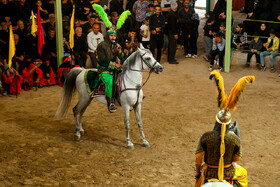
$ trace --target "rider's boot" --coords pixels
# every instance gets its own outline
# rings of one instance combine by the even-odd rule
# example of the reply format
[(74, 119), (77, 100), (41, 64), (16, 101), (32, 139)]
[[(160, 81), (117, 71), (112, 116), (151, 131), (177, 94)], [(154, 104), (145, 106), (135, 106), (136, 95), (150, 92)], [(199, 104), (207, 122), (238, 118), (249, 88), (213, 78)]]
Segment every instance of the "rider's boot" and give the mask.
[(116, 112), (117, 107), (115, 105), (115, 99), (114, 98), (110, 98), (106, 96), (107, 104), (109, 112), (112, 113)]

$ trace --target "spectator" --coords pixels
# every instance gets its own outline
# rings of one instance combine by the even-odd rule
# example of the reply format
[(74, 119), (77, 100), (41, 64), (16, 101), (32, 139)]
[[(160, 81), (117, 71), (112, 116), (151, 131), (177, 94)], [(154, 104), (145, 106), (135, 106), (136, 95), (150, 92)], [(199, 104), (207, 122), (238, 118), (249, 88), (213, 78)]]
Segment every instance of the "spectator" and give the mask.
[(50, 27), (56, 28), (55, 27), (55, 14), (51, 13), (52, 14), (49, 14), (48, 18), (49, 16), (49, 22), (44, 24), (44, 30), (47, 31), (48, 31)]
[(161, 0), (161, 10), (164, 16), (171, 10), (171, 4), (177, 1), (175, 0)]
[[(259, 37), (254, 37), (253, 41), (250, 43), (249, 48), (250, 52), (248, 53), (246, 67), (249, 67), (250, 65), (250, 61), (253, 55), (257, 56), (256, 57), (256, 67), (259, 68), (260, 64), (260, 52), (263, 46), (263, 44), (261, 40), (260, 41)], [(255, 36), (256, 36), (260, 35), (257, 33), (252, 34)]]
[(127, 50), (125, 50), (127, 57), (131, 55), (132, 53), (136, 51), (137, 47), (139, 46), (139, 42), (138, 42), (136, 34), (136, 30), (135, 28), (131, 28), (130, 31), (127, 36), (125, 40), (125, 49)]
[(5, 21), (8, 17), (9, 21), (14, 11), (14, 8), (12, 4), (7, 0), (2, 0), (0, 4), (0, 22), (1, 22)]
[(114, 24), (115, 28), (116, 29), (117, 22), (119, 18), (119, 16), (117, 12), (112, 12), (111, 15), (111, 22), (113, 26)]
[[(10, 71), (6, 71), (6, 73), (2, 76), (5, 89), (5, 93), (2, 95), (6, 96), (9, 92), (9, 94), (16, 95), (20, 93), (21, 91), (21, 86), (23, 82), (23, 80), (22, 76), (18, 73), (19, 72), (12, 67), (10, 67), (12, 68), (8, 70)], [(5, 66), (6, 70), (8, 69), (8, 65)]]
[(226, 22), (221, 22), (219, 28), (219, 32), (221, 32), (224, 36), (225, 39), (226, 37)]
[(203, 59), (207, 61), (208, 63), (210, 58), (210, 53), (213, 45), (212, 41), (213, 37), (214, 27), (214, 17), (209, 17), (203, 29), (204, 38), (205, 50), (205, 56), (204, 54)]
[(212, 71), (213, 69), (214, 62), (216, 55), (219, 55), (219, 66), (217, 70), (218, 71), (222, 71), (224, 58), (225, 48), (225, 40), (222, 33), (218, 32), (215, 38), (213, 38), (213, 46), (211, 52), (210, 51), (211, 58), (209, 70)]
[(175, 60), (175, 56), (177, 47), (178, 31), (177, 18), (177, 12), (176, 14), (177, 8), (178, 6), (176, 2), (175, 2), (171, 4), (171, 11), (167, 13), (167, 18), (166, 23), (167, 21), (166, 29), (168, 33), (168, 62), (171, 64), (177, 64), (179, 63)]
[(192, 58), (196, 58), (198, 57), (197, 54), (197, 40), (199, 35), (198, 31), (199, 23), (200, 23), (198, 14), (196, 13), (195, 12), (192, 16), (192, 25), (190, 35), (190, 49), (192, 57)]
[(48, 34), (48, 35), (45, 40), (45, 45), (42, 47), (44, 48), (43, 52), (45, 59), (49, 59), (50, 63), (50, 64), (52, 68), (56, 73), (57, 69), (57, 65), (56, 46), (55, 29), (54, 27), (49, 27)]
[(155, 56), (154, 54), (156, 47), (157, 49), (157, 55), (156, 59), (159, 63), (161, 59), (161, 55), (163, 44), (163, 32), (165, 28), (165, 19), (163, 15), (161, 14), (161, 10), (160, 6), (156, 6), (155, 9), (155, 14), (150, 17), (150, 28), (151, 32), (150, 43), (150, 49), (153, 55)]
[(150, 17), (151, 15), (155, 14), (154, 7), (154, 5), (153, 4), (149, 4), (148, 7), (147, 14), (146, 12), (146, 17)]
[(120, 14), (124, 11), (123, 8), (123, 1), (121, 0), (112, 0), (110, 3), (110, 13), (115, 12), (119, 13), (118, 14), (118, 15), (122, 15)]
[(133, 13), (135, 13), (136, 19), (135, 27), (137, 31), (138, 41), (141, 41), (141, 36), (139, 32), (140, 30), (140, 28), (145, 20), (146, 14), (148, 8), (149, 2), (145, 0), (138, 0), (134, 3), (133, 8)]
[(140, 28), (140, 33), (142, 37), (142, 43), (144, 47), (148, 49), (148, 47), (150, 43), (150, 29), (149, 27), (150, 17), (146, 17), (145, 20), (145, 24), (143, 24)]
[(43, 86), (48, 86), (55, 85), (56, 83), (54, 73), (51, 66), (50, 67), (50, 62), (51, 61), (47, 60), (39, 67), (41, 68), (43, 73), (42, 77), (40, 81), (40, 84)]
[(30, 60), (26, 60), (24, 63), (24, 67), (22, 77), (23, 75), (23, 86), (25, 91), (32, 89), (33, 86), (36, 90), (37, 89), (40, 83), (41, 78), (42, 80), (43, 73), (41, 69), (36, 65), (32, 64)]
[(279, 13), (275, 21), (276, 22), (278, 23), (274, 23), (272, 27), (276, 32), (277, 37), (280, 37), (280, 13)]
[(153, 3), (154, 7), (161, 5), (160, 4), (159, 0), (154, 0)]
[(13, 32), (19, 35), (19, 43), (24, 43), (28, 35), (28, 31), (25, 27), (24, 22), (22, 20), (18, 20), (17, 23), (18, 28)]
[(228, 0), (218, 0), (217, 3), (216, 3), (213, 11), (216, 23), (217, 28), (219, 26), (221, 22), (225, 22), (226, 20), (226, 1)]
[(68, 56), (71, 57), (71, 50), (70, 45), (65, 36), (63, 38), (63, 44), (64, 52), (64, 56)]
[(73, 9), (73, 5), (71, 1), (72, 0), (62, 0), (62, 15), (65, 20), (66, 21), (68, 22), (69, 21), (69, 17), (71, 16)]
[(89, 16), (91, 9), (92, 11), (92, 6), (88, 0), (74, 0), (75, 8), (75, 16), (76, 18), (84, 21), (87, 20), (87, 16)]
[[(258, 17), (262, 11), (262, 7), (264, 2), (263, 0), (253, 0), (253, 1), (248, 8), (248, 12), (247, 17), (246, 19), (250, 19), (254, 20), (258, 19)], [(254, 32), (255, 28), (256, 30), (258, 25), (256, 22), (252, 21), (244, 21), (245, 29), (246, 27), (246, 32), (250, 35)]]
[[(267, 41), (268, 36), (269, 38), (269, 32), (267, 28), (266, 23), (261, 23), (260, 27), (259, 27), (258, 31), (260, 38), (260, 39), (264, 45)], [(266, 49), (264, 46), (261, 51), (265, 51)]]
[(270, 37), (268, 38), (267, 43), (264, 44), (264, 46), (266, 49), (267, 50), (263, 52), (262, 51), (260, 55), (261, 65), (262, 63), (261, 71), (265, 71), (266, 70), (266, 66), (264, 62), (264, 58), (265, 56), (269, 56), (270, 58), (270, 69), (271, 73), (273, 73), (275, 72), (274, 63), (274, 56), (275, 58), (278, 54), (279, 48), (279, 40), (277, 36), (276, 38), (276, 34), (274, 29), (271, 29), (270, 33)]
[(45, 0), (44, 2), (46, 3), (44, 4), (46, 8), (49, 13), (54, 13), (54, 8), (55, 4), (54, 6), (55, 0)]
[(74, 27), (77, 28), (78, 27), (82, 27), (81, 21), (79, 19), (75, 19), (74, 22)]
[(129, 10), (131, 13), (133, 8), (134, 3), (138, 0), (127, 0), (126, 10)]
[(190, 36), (192, 28), (192, 20), (191, 18), (192, 16), (195, 12), (193, 8), (189, 7), (189, 0), (185, 0), (184, 4), (184, 8), (179, 11), (178, 14), (180, 22), (181, 22), (183, 42), (184, 48), (184, 56), (187, 58), (191, 57), (190, 40)]
[(21, 20), (26, 24), (30, 21), (29, 20), (31, 13), (31, 9), (29, 3), (26, 2), (26, 0), (20, 0), (17, 5), (16, 4), (15, 11), (16, 21)]
[(36, 9), (32, 11), (34, 11), (34, 13), (37, 13), (37, 6), (39, 8), (40, 13), (40, 17), (44, 20), (48, 19), (48, 14), (50, 13), (46, 10), (48, 9), (45, 9), (42, 5), (42, 1), (41, 0), (37, 0), (36, 5), (37, 5)]
[(88, 20), (88, 22), (84, 24), (82, 28), (83, 28), (83, 34), (87, 35), (89, 33), (92, 31), (94, 23), (96, 22), (97, 16), (95, 15), (91, 15)]
[(87, 35), (88, 49), (89, 56), (90, 56), (93, 68), (97, 68), (97, 64), (96, 51), (98, 44), (105, 40), (104, 39), (103, 35), (100, 32), (100, 25), (96, 23), (93, 26), (93, 31), (92, 31)]
[(85, 67), (87, 57), (88, 47), (87, 40), (86, 36), (82, 34), (82, 29), (81, 27), (77, 27), (75, 30), (74, 41), (74, 45), (73, 52), (75, 60), (75, 64), (78, 65), (82, 66), (80, 67)]
[(242, 49), (248, 49), (248, 43), (247, 34), (248, 33), (244, 32), (244, 25), (242, 24), (238, 24), (236, 28), (236, 31), (234, 35), (233, 36), (232, 44), (233, 48), (241, 50)]

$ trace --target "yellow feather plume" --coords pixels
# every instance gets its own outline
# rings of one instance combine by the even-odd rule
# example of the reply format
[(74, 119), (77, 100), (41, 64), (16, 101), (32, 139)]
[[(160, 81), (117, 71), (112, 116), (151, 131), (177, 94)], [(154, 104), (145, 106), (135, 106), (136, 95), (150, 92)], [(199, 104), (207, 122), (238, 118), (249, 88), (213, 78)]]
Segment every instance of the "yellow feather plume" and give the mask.
[(214, 76), (217, 88), (217, 93), (218, 97), (217, 99), (218, 103), (218, 107), (221, 109), (225, 108), (226, 107), (228, 98), (226, 94), (225, 95), (224, 87), (224, 83), (223, 78), (219, 72), (215, 70), (210, 73), (210, 77), (208, 78), (212, 79)]
[(255, 76), (246, 76), (239, 79), (239, 80), (232, 89), (229, 96), (227, 105), (229, 110), (231, 110), (229, 109), (233, 110), (237, 108), (235, 107), (238, 101), (242, 91), (244, 90), (246, 83), (251, 83), (255, 80)]

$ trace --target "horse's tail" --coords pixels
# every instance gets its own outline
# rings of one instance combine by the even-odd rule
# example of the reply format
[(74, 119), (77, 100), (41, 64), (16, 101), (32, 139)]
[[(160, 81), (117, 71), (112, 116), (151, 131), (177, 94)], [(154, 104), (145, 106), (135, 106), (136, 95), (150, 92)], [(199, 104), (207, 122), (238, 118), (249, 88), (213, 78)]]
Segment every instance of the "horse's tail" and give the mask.
[(77, 77), (83, 69), (84, 68), (73, 68), (68, 74), (66, 78), (64, 83), (63, 90), (58, 108), (56, 112), (55, 117), (56, 119), (60, 119), (67, 111), (71, 103), (72, 96), (76, 89), (76, 79)]

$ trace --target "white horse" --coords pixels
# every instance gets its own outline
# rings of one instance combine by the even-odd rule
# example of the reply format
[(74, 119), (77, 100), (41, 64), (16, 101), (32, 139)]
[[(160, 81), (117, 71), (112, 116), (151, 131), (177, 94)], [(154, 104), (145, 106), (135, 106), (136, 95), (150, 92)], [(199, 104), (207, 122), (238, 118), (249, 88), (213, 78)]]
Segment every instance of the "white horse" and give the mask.
[[(126, 130), (126, 140), (128, 144), (128, 149), (133, 149), (134, 145), (131, 140), (129, 134), (130, 122), (129, 120), (130, 108), (133, 107), (138, 125), (140, 133), (140, 137), (145, 147), (150, 147), (149, 142), (145, 138), (142, 126), (141, 113), (141, 103), (143, 98), (142, 83), (142, 71), (145, 69), (150, 69), (150, 73), (154, 72), (158, 73), (163, 71), (163, 66), (156, 61), (153, 56), (149, 49), (145, 49), (141, 44), (139, 49), (128, 57), (125, 61), (123, 65), (123, 70), (121, 78), (122, 80), (122, 90), (119, 96), (118, 100), (119, 100), (123, 110), (124, 121)], [(74, 136), (76, 140), (80, 139), (81, 135), (84, 135), (84, 130), (82, 127), (82, 122), (81, 122), (83, 114), (93, 98), (88, 94), (85, 82), (85, 75), (86, 69), (80, 68), (74, 68), (68, 75), (65, 81), (64, 87), (59, 106), (56, 113), (55, 118), (61, 118), (66, 112), (70, 105), (73, 93), (77, 88), (78, 92), (78, 96), (79, 100), (77, 104), (73, 109), (75, 120), (76, 130)], [(105, 96), (97, 96), (96, 99), (101, 102), (105, 104), (107, 103)]]

